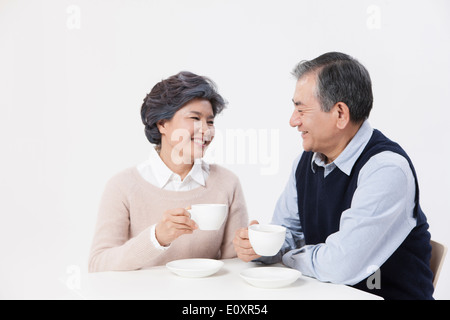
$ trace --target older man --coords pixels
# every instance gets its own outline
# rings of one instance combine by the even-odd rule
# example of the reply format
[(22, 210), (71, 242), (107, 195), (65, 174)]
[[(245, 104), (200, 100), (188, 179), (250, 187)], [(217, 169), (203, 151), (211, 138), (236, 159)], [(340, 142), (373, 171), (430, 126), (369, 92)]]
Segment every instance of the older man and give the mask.
[(427, 220), (419, 205), (419, 193), (417, 177), (411, 160), (401, 147), (370, 126), (368, 119), (373, 102), (370, 76), (365, 67), (352, 57), (342, 53), (330, 52), (309, 61), (301, 61), (293, 71), (297, 81), (293, 99), (294, 110), (289, 123), (301, 133), (304, 151), (295, 161), (287, 186), (278, 201), (274, 213), (272, 223), (285, 226), (288, 230), (285, 243), (279, 253), (273, 257), (261, 257), (256, 254), (249, 243), (247, 229), (240, 229), (235, 233), (234, 244), (238, 257), (245, 261), (255, 260), (267, 263), (282, 262), (288, 266), (299, 270), (305, 275), (329, 282), (345, 284), (379, 295), (387, 299), (432, 299), (433, 290), (432, 275), (429, 265), (431, 250)]

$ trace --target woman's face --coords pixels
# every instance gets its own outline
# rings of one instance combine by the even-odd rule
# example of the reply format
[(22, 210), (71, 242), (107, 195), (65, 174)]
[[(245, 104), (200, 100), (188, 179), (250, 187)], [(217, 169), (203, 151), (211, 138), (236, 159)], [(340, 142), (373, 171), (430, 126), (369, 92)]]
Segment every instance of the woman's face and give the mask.
[(161, 134), (161, 152), (165, 157), (170, 156), (171, 161), (175, 164), (192, 164), (195, 159), (203, 157), (206, 149), (211, 142), (214, 136), (214, 116), (211, 104), (208, 100), (196, 99), (189, 102), (175, 113), (171, 120), (166, 120), (162, 121), (158, 124), (158, 128)]

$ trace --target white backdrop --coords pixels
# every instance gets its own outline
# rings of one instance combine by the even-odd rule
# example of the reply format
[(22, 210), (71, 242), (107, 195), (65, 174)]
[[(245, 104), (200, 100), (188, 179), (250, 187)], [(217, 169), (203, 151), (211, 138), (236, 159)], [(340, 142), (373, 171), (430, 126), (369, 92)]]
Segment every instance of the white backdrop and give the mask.
[[(372, 77), (375, 100), (370, 120), (371, 124), (402, 145), (412, 158), (420, 181), (422, 206), (428, 217), (433, 238), (449, 245), (450, 207), (450, 170), (447, 162), (450, 156), (448, 124), (450, 93), (450, 2), (446, 0), (299, 1), (225, 0), (95, 0), (0, 1), (0, 134), (2, 152), (0, 170), (1, 219), (0, 228), (0, 298), (76, 298), (65, 290), (71, 275), (85, 269), (100, 197), (105, 183), (112, 175), (147, 158), (150, 146), (144, 135), (139, 112), (142, 100), (156, 82), (184, 69), (211, 77), (229, 103), (228, 107), (216, 120), (218, 135), (210, 154), (211, 159), (226, 166), (238, 174), (244, 189), (250, 217), (266, 223), (270, 220), (275, 203), (285, 184), (294, 159), (301, 151), (301, 136), (287, 124), (293, 107), (291, 101), (295, 84), (290, 72), (297, 62), (331, 51), (342, 51), (359, 59), (368, 69)], [(435, 295), (436, 299), (450, 299), (450, 265), (448, 256)]]

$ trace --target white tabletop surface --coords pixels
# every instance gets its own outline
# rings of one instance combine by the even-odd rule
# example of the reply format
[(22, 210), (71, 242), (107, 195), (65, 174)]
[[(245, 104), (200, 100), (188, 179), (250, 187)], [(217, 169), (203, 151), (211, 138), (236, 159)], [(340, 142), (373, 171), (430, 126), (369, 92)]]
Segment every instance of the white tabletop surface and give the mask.
[[(281, 300), (350, 299), (367, 300), (380, 299), (380, 297), (348, 286), (321, 282), (313, 278), (302, 276), (292, 284), (284, 288), (269, 289), (254, 287), (241, 278), (239, 273), (246, 268), (262, 268), (266, 266), (253, 263), (246, 263), (238, 259), (226, 259), (223, 267), (216, 274), (202, 278), (184, 278), (173, 273), (164, 266), (154, 267), (135, 271), (115, 272), (84, 273), (80, 275), (80, 280), (76, 288), (69, 289), (81, 298), (88, 299), (129, 299), (200, 300)], [(272, 266), (283, 267), (280, 263)]]

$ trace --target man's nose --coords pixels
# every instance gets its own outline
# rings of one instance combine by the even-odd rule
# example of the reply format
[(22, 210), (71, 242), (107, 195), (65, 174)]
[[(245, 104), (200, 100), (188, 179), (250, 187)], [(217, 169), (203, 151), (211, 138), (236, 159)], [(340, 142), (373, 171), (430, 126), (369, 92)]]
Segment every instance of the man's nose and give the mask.
[(289, 122), (290, 126), (295, 127), (297, 127), (301, 125), (301, 119), (299, 113), (296, 111), (295, 110), (292, 114)]

